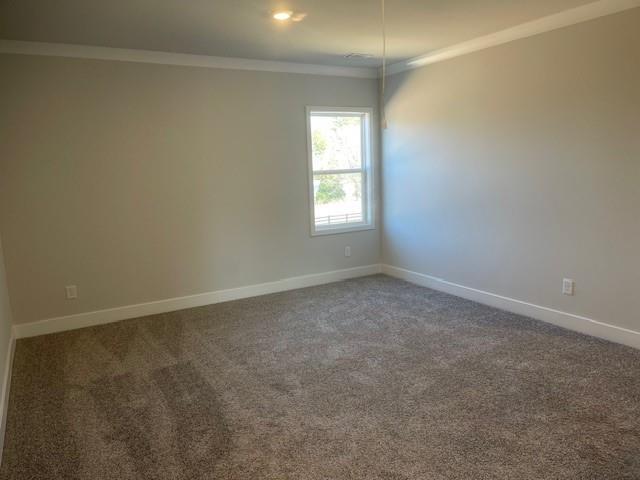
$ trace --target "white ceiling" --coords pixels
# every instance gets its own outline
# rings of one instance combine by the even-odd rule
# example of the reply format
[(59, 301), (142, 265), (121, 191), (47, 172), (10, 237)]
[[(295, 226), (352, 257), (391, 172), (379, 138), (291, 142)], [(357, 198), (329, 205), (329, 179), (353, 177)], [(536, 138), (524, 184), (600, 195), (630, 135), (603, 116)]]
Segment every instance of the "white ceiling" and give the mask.
[[(62, 43), (220, 56), (346, 66), (378, 66), (381, 49), (380, 0), (0, 0), (0, 39)], [(387, 0), (388, 52), (392, 63), (413, 57), (588, 3), (594, 0)], [(271, 19), (271, 13), (279, 8), (308, 14), (302, 22), (282, 24)], [(350, 52), (371, 53), (376, 58), (348, 60), (343, 56)]]

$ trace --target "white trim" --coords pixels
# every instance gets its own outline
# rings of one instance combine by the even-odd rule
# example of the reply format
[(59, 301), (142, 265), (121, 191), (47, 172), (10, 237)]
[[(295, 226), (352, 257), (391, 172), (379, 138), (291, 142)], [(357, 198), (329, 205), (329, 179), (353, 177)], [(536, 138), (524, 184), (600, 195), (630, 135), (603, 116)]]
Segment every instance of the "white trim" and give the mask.
[(363, 169), (361, 168), (357, 168), (355, 169), (335, 169), (319, 170), (315, 170), (312, 172), (316, 175), (335, 175), (355, 173), (361, 173)]
[(437, 50), (424, 55), (396, 63), (387, 67), (388, 74), (395, 74), (488, 48), (569, 26), (634, 8), (640, 7), (640, 0), (601, 0), (518, 25), (501, 31)]
[(12, 372), (12, 368), (15, 349), (15, 334), (12, 328), (12, 331), (5, 361), (5, 366), (2, 384), (2, 390), (0, 393), (0, 461), (2, 458), (6, 428), (8, 410), (10, 391)]
[[(426, 287), (441, 291), (497, 308), (526, 316), (582, 333), (640, 349), (640, 332), (608, 324), (585, 317), (541, 306), (461, 285), (428, 275), (385, 264), (375, 264), (365, 266), (288, 278), (277, 281), (187, 296), (60, 317), (29, 323), (14, 325), (4, 376), (4, 385), (10, 385), (11, 367), (16, 339), (36, 336), (115, 322), (122, 320), (262, 295), (329, 283), (352, 278), (382, 273)], [(4, 387), (0, 405), (4, 411), (8, 397), (8, 388)]]
[(377, 70), (373, 68), (349, 67), (298, 63), (200, 55), (141, 50), (54, 43), (0, 40), (0, 53), (28, 55), (37, 55), (132, 62), (224, 69), (276, 72), (363, 78), (377, 78)]
[[(155, 51), (57, 43), (4, 40), (0, 40), (0, 53), (13, 54), (53, 56), (172, 65), (239, 70), (261, 71), (364, 78), (378, 78), (380, 74), (379, 69), (371, 68), (322, 65), (224, 57)], [(613, 14), (630, 9), (640, 7), (640, 0), (600, 0), (534, 20), (491, 34), (453, 45), (416, 57), (389, 65), (386, 72), (391, 75), (506, 43)]]
[(332, 227), (325, 227), (317, 230), (310, 235), (313, 237), (321, 237), (323, 236), (357, 232), (364, 231), (375, 230), (375, 226), (367, 223), (357, 223), (353, 223), (343, 224), (336, 224)]
[(14, 325), (15, 338), (24, 338), (115, 322), (122, 320), (184, 309), (284, 291), (329, 283), (347, 279), (380, 273), (381, 269), (379, 264), (365, 266), (288, 278), (276, 281), (205, 293), (101, 310), (54, 318), (28, 323)]
[(588, 335), (640, 349), (640, 332), (608, 324), (585, 317), (537, 305), (450, 282), (442, 279), (389, 265), (382, 264), (382, 272), (388, 275), (408, 281), (415, 284), (451, 294), (497, 308), (539, 320)]
[[(309, 204), (310, 218), (310, 233), (311, 237), (376, 229), (376, 218), (375, 203), (377, 198), (375, 190), (375, 173), (376, 163), (373, 158), (372, 134), (373, 116), (373, 107), (340, 107), (306, 106), (307, 147)], [(311, 129), (311, 114), (323, 116), (340, 115), (361, 117), (362, 166), (358, 169), (328, 170), (313, 170), (312, 138)], [(362, 213), (363, 221), (356, 223), (346, 223), (323, 227), (316, 227), (315, 218), (314, 175), (328, 174), (361, 173), (363, 178), (362, 189)]]

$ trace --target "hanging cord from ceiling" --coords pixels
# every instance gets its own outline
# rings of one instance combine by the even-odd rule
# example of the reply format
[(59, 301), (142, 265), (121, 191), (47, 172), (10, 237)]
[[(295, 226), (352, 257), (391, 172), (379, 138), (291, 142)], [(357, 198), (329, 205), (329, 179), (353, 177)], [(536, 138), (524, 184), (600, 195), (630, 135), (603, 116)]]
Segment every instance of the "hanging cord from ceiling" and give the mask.
[(386, 76), (386, 23), (385, 4), (385, 0), (381, 0), (381, 9), (382, 31), (382, 63), (381, 80), (380, 99), (381, 121), (382, 130), (387, 128), (387, 123), (385, 107), (385, 98)]

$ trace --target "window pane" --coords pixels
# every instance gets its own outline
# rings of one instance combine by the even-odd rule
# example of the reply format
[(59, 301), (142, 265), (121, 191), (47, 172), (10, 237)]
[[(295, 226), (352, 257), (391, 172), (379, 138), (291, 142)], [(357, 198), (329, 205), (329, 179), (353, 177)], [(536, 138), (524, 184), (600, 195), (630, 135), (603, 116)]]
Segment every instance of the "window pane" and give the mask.
[(362, 168), (362, 143), (361, 132), (362, 116), (318, 115), (312, 114), (310, 118), (313, 166), (314, 171), (322, 170), (353, 169)]
[(349, 174), (327, 175), (320, 174), (314, 175), (314, 201), (315, 223), (316, 227), (327, 227), (340, 224), (359, 223), (364, 222), (362, 206), (362, 173), (350, 173)]

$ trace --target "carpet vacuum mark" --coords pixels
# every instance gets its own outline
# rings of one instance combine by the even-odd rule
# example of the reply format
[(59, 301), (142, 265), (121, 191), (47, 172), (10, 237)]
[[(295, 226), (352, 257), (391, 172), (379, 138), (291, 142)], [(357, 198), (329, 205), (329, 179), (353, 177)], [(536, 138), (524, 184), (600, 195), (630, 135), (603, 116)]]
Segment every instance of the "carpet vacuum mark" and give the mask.
[(640, 479), (640, 352), (384, 276), (378, 275), (320, 286), (263, 296), (17, 341), (1, 479), (175, 480), (188, 479), (373, 479), (396, 480), (419, 479)]

